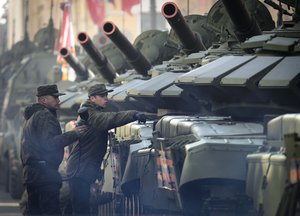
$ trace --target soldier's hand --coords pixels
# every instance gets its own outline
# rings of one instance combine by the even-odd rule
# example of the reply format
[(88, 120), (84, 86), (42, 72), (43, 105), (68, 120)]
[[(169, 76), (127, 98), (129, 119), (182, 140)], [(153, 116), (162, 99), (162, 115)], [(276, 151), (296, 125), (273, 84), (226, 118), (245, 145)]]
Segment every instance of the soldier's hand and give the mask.
[(85, 125), (80, 125), (82, 126), (78, 126), (74, 128), (74, 129), (79, 137), (83, 135), (85, 133), (89, 126)]

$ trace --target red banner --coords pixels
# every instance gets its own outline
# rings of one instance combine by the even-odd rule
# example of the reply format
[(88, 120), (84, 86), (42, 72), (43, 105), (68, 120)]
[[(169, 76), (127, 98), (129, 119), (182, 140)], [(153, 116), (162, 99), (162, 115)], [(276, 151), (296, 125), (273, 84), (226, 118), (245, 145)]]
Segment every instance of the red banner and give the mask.
[(130, 15), (132, 15), (131, 10), (133, 6), (140, 3), (140, 0), (122, 0), (122, 10), (126, 12)]
[(103, 29), (102, 28), (104, 22), (105, 16), (105, 9), (104, 0), (86, 0), (87, 6), (91, 17), (93, 21), (99, 28), (99, 29)]

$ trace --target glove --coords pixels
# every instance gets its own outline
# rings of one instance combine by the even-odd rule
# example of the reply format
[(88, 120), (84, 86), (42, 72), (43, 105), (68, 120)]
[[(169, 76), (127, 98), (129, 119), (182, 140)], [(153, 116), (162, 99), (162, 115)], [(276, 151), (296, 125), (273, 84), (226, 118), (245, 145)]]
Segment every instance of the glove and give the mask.
[(89, 116), (88, 109), (86, 107), (82, 107), (77, 111), (79, 112), (77, 112), (80, 118), (77, 122), (76, 124), (76, 128), (78, 126), (84, 125), (87, 125)]
[(88, 111), (87, 107), (82, 107), (78, 110), (78, 114), (82, 120), (87, 121), (89, 117)]
[(146, 123), (146, 119), (147, 119), (145, 114), (137, 112), (137, 113), (134, 114), (134, 117), (136, 121), (137, 119), (139, 123), (144, 123), (145, 124)]

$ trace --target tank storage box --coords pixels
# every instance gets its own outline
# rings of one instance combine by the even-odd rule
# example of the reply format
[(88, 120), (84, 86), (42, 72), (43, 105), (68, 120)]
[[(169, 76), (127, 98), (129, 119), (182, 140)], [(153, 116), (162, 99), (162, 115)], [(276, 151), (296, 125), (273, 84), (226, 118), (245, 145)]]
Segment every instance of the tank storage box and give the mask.
[(288, 182), (287, 163), (286, 157), (283, 152), (284, 148), (284, 135), (294, 133), (300, 134), (300, 114), (285, 114), (270, 120), (267, 126), (267, 139), (265, 144), (266, 148), (271, 151), (252, 154), (247, 156), (248, 167), (246, 191), (247, 195), (252, 198), (255, 209), (260, 212), (264, 212), (264, 215), (269, 216), (275, 215), (277, 210), (274, 206), (278, 206), (285, 187)]
[(273, 119), (268, 123), (267, 130), (267, 146), (272, 147), (276, 147), (274, 148), (279, 149), (284, 146), (283, 139), (284, 141), (284, 135), (287, 134), (295, 133), (300, 134), (300, 114), (285, 114)]
[(259, 153), (248, 155), (247, 160), (248, 164), (247, 181), (246, 191), (247, 195), (253, 199), (254, 208), (258, 211), (257, 212), (263, 211), (265, 216), (274, 216), (277, 209), (273, 206), (278, 206), (286, 184), (288, 179), (287, 172), (286, 160), (286, 156), (281, 153)]

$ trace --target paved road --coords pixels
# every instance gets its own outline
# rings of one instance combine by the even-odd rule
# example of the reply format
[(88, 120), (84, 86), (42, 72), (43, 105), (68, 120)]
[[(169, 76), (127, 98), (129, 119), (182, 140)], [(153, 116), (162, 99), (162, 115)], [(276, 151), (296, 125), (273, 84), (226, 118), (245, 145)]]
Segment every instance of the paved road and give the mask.
[(15, 200), (11, 199), (10, 195), (7, 193), (1, 188), (0, 189), (0, 216), (21, 216), (20, 209), (19, 210), (18, 200)]

